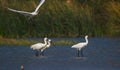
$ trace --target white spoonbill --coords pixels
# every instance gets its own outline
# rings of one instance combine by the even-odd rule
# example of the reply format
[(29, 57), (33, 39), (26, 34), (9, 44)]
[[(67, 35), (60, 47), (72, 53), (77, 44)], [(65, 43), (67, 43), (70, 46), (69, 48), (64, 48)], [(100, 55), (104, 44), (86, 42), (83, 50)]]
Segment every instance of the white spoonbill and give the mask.
[(39, 51), (44, 47), (47, 45), (47, 37), (44, 38), (44, 43), (39, 43), (32, 45), (31, 46), (32, 49), (37, 51), (35, 52), (37, 53), (35, 53), (37, 57), (38, 55), (38, 51)]
[(31, 12), (21, 11), (9, 8), (8, 9), (8, 10), (18, 13), (22, 14), (26, 16), (29, 16), (29, 19), (34, 16), (38, 14), (39, 10), (39, 9), (41, 6), (45, 1), (46, 0), (41, 0), (39, 4), (35, 10), (36, 11)]
[(48, 39), (47, 45), (42, 48), (41, 50), (41, 54), (43, 57), (44, 53), (44, 50), (50, 47), (51, 45), (51, 39)]
[(72, 48), (76, 48), (78, 51), (77, 55), (78, 55), (79, 58), (79, 53), (81, 50), (81, 56), (83, 56), (83, 50), (82, 50), (86, 45), (87, 47), (88, 41), (88, 35), (86, 35), (85, 38), (86, 41), (84, 42), (73, 45)]

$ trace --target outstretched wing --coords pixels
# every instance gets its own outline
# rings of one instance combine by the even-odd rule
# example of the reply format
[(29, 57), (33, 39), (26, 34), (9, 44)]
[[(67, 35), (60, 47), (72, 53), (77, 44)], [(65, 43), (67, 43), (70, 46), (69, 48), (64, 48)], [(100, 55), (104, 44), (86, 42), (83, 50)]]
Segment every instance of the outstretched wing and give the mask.
[(20, 11), (9, 8), (7, 8), (8, 10), (18, 13), (25, 15), (31, 15), (30, 12)]
[(46, 0), (41, 0), (39, 4), (35, 10), (35, 12), (39, 12), (38, 11), (41, 6), (45, 1)]

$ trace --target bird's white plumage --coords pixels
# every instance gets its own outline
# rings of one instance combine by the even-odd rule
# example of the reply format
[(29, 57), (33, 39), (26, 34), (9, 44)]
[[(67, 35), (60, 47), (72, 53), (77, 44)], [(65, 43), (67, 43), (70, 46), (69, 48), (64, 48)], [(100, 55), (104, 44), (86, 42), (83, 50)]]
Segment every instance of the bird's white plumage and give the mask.
[(34, 50), (39, 50), (45, 46), (47, 44), (40, 43), (38, 43), (33, 45), (30, 47)]
[(87, 40), (88, 36), (86, 34), (85, 39), (87, 41), (73, 45), (72, 48), (76, 48), (76, 49), (80, 50), (84, 47), (87, 46), (88, 42), (88, 38)]
[(21, 11), (9, 8), (8, 9), (8, 10), (18, 13), (23, 14), (23, 15), (31, 17), (37, 15), (39, 11), (39, 9), (41, 6), (45, 1), (46, 0), (41, 0), (39, 4), (35, 10), (36, 11), (31, 12)]
[(38, 50), (39, 51), (40, 50), (47, 45), (47, 38), (45, 36), (44, 41), (44, 43), (39, 43), (32, 45), (31, 46), (32, 49), (34, 50)]
[(41, 0), (41, 1), (37, 7), (34, 12), (40, 12), (38, 11), (39, 9), (45, 1), (46, 0)]
[(48, 43), (45, 47), (44, 46), (41, 50), (41, 52), (50, 47), (51, 45), (51, 40), (49, 38)]

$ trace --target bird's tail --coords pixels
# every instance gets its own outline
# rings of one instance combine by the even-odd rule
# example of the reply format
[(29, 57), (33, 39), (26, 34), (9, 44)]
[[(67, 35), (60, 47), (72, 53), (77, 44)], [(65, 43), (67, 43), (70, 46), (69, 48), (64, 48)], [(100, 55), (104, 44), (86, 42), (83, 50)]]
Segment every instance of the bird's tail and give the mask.
[(71, 48), (75, 48), (74, 44)]
[(34, 47), (34, 45), (31, 45), (30, 48), (33, 49)]

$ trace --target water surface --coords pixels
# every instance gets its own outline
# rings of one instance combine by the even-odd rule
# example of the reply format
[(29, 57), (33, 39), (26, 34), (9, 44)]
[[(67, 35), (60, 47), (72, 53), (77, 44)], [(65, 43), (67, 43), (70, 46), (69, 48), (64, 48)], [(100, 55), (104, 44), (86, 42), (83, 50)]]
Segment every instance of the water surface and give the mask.
[[(46, 49), (44, 58), (43, 56), (36, 57), (34, 54), (36, 52), (34, 51), (27, 46), (0, 46), (0, 70), (20, 70), (20, 66), (23, 65), (24, 65), (25, 70), (120, 70), (120, 39), (114, 38), (116, 39), (110, 38), (89, 38), (89, 42), (88, 46), (84, 48), (83, 52), (84, 52), (85, 57), (76, 57), (76, 49), (72, 49), (71, 46), (53, 46), (47, 49)], [(55, 41), (66, 40), (78, 42), (84, 41), (84, 39), (78, 38), (63, 38), (57, 39), (55, 38), (51, 40)]]

